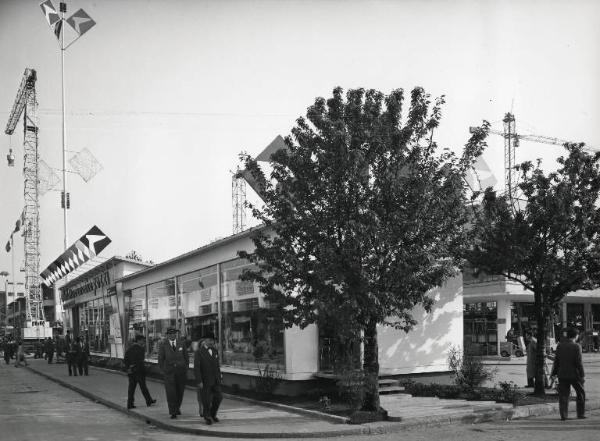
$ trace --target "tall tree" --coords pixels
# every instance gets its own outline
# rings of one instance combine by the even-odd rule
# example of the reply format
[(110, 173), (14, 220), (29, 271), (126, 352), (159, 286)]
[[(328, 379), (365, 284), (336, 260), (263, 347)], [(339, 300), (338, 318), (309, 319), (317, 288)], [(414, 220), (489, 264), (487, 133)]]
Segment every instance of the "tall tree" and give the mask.
[(522, 193), (521, 201), (511, 201), (505, 196), (497, 196), (490, 188), (485, 191), (482, 203), (475, 212), (474, 230), (476, 235), (473, 248), (467, 252), (467, 259), (473, 267), (491, 274), (498, 274), (518, 283), (533, 293), (537, 322), (537, 337), (538, 351), (536, 365), (535, 395), (544, 395), (544, 375), (543, 368), (548, 322), (557, 304), (570, 292), (598, 287), (600, 279), (600, 152), (592, 155), (585, 152), (582, 144), (568, 144), (564, 146), (569, 155), (558, 158), (558, 171), (546, 173), (541, 169), (541, 163), (525, 162), (519, 166), (520, 182), (518, 186)]
[(287, 147), (271, 155), (272, 170), (269, 179), (251, 157), (242, 154), (246, 167), (256, 181), (265, 203), (263, 208), (252, 206), (254, 216), (262, 221), (274, 234), (259, 232), (253, 238), (256, 249), (253, 254), (239, 253), (258, 265), (257, 271), (248, 272), (244, 277), (258, 282), (267, 299), (278, 305), (286, 325), (306, 326), (324, 319), (338, 322), (338, 331), (364, 335), (364, 371), (370, 379), (363, 410), (380, 410), (376, 379), (379, 373), (377, 325), (384, 323), (408, 331), (417, 323), (410, 311), (419, 304), (429, 311), (434, 301), (426, 293), (457, 273), (457, 251), (464, 243), (468, 213), (463, 182), (467, 170), (484, 148), (487, 124), (473, 134), (460, 157), (446, 149), (440, 150), (432, 136), (441, 119), (442, 96), (433, 103), (422, 88), (415, 88), (410, 95), (410, 107), (403, 119), (404, 92), (396, 89), (387, 96), (377, 90), (349, 89), (344, 100), (342, 88), (336, 88), (329, 99), (317, 98), (307, 111), (307, 118), (300, 117), (285, 142)]

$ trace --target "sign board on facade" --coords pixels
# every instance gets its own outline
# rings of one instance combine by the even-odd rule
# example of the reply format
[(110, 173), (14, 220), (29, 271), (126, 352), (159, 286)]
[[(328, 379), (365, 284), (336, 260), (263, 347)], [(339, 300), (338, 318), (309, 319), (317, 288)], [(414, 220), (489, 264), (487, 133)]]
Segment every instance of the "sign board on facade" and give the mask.
[(110, 284), (110, 276), (108, 271), (104, 271), (106, 272), (100, 274), (85, 281), (79, 284), (72, 288), (65, 289), (62, 293), (62, 300), (65, 301), (79, 296), (88, 292), (94, 291), (95, 289), (103, 287)]

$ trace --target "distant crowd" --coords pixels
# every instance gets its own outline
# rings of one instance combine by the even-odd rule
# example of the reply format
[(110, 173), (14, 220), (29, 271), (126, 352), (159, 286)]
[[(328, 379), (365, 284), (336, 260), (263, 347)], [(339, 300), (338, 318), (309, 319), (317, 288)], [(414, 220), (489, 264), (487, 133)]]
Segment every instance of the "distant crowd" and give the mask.
[[(33, 351), (33, 358), (44, 358), (49, 364), (54, 363), (67, 363), (69, 375), (88, 375), (88, 371), (90, 351), (89, 340), (78, 337), (73, 338), (69, 330), (65, 336), (54, 336), (53, 338), (39, 339), (35, 340), (29, 349)], [(0, 347), (2, 351), (5, 364), (9, 365), (14, 358), (14, 367), (26, 366), (28, 365), (25, 355), (25, 349), (22, 340), (11, 336), (7, 336), (2, 339)], [(56, 361), (53, 360), (56, 354)]]

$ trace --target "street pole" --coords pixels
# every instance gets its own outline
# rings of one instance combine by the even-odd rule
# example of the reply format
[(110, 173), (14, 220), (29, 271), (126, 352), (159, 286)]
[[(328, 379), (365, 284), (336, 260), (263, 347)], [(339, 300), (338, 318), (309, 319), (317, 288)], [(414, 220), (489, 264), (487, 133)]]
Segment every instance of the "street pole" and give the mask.
[[(65, 76), (65, 69), (64, 65), (65, 51), (64, 38), (65, 32), (63, 23), (63, 28), (61, 32), (61, 79), (62, 101), (62, 166), (63, 188), (63, 194), (62, 198), (63, 206), (64, 245), (64, 250), (66, 251), (68, 247), (67, 213), (67, 184), (66, 161), (66, 121)], [(61, 18), (64, 24), (65, 13), (67, 12), (66, 3), (61, 2), (60, 5)]]

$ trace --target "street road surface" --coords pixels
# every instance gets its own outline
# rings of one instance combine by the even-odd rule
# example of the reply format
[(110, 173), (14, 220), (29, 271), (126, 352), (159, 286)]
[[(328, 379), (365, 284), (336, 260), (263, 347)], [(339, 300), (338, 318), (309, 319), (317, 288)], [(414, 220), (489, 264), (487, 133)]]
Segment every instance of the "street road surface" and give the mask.
[[(105, 440), (124, 441), (194, 441), (207, 438), (194, 435), (184, 435), (161, 430), (90, 400), (34, 373), (25, 368), (16, 368), (12, 365), (0, 364), (0, 440), (5, 441), (97, 441)], [(518, 441), (562, 441), (566, 439), (581, 441), (598, 441), (600, 431), (600, 411), (588, 412), (589, 419), (583, 420), (573, 419), (563, 422), (555, 415), (508, 422), (470, 425), (449, 425), (436, 427), (416, 428), (396, 433), (373, 436), (352, 436), (340, 438), (344, 441), (395, 441), (399, 439), (406, 441), (464, 441), (468, 440), (487, 441), (513, 440)], [(571, 403), (573, 416), (575, 403)], [(212, 438), (217, 441), (225, 438)]]

